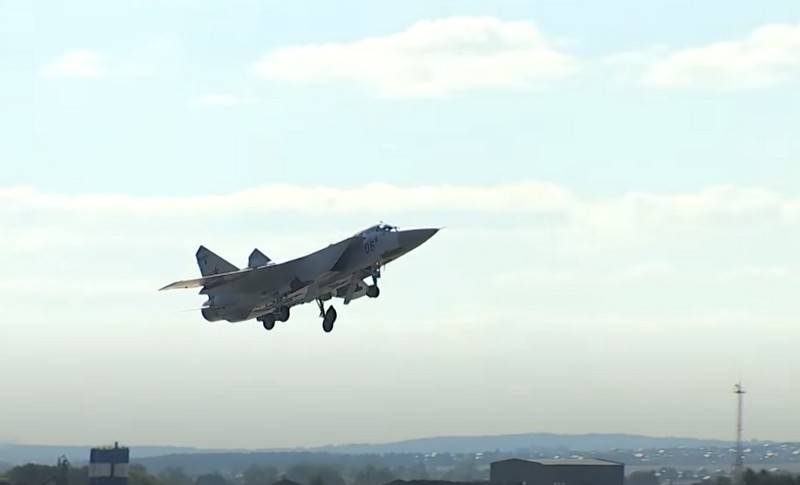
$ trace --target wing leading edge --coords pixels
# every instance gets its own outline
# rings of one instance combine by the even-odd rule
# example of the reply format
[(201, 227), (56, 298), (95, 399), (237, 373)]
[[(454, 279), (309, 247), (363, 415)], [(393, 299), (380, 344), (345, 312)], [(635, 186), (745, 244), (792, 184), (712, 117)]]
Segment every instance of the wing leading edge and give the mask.
[(303, 280), (313, 280), (332, 268), (350, 244), (361, 239), (357, 237), (352, 237), (305, 256), (283, 263), (255, 268), (249, 268), (205, 276), (200, 278), (177, 281), (163, 287), (159, 291), (175, 289), (205, 288), (216, 287), (240, 281), (244, 288), (255, 286), (260, 288), (269, 287), (279, 287), (290, 282), (294, 278), (299, 278)]

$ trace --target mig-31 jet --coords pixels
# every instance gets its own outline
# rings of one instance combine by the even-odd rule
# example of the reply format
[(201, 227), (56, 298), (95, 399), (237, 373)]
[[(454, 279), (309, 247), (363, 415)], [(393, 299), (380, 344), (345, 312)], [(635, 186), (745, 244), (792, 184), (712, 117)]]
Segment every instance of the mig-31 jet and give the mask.
[[(259, 320), (267, 331), (273, 329), (276, 322), (284, 322), (289, 319), (291, 307), (314, 301), (319, 307), (323, 330), (330, 333), (337, 318), (336, 309), (329, 304), (326, 310), (325, 302), (335, 297), (343, 299), (345, 304), (363, 296), (375, 298), (381, 293), (377, 284), (383, 266), (416, 248), (433, 236), (440, 229), (425, 229), (401, 230), (386, 224), (379, 224), (360, 232), (354, 236), (302, 257), (282, 263), (276, 263), (257, 249), (250, 254), (247, 268), (240, 269), (203, 246), (198, 249), (196, 256), (202, 278), (174, 282), (160, 289), (202, 288), (200, 294), (207, 295), (208, 299), (200, 310), (206, 320), (235, 322), (253, 319)], [(369, 277), (371, 284), (364, 283)]]

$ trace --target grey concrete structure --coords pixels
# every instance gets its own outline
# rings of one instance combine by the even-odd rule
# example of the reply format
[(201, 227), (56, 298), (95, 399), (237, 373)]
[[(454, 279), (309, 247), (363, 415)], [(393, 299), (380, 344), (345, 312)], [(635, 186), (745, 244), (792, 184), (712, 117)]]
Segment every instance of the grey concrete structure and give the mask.
[(128, 447), (120, 447), (116, 442), (113, 447), (92, 448), (90, 452), (90, 460), (88, 473), (90, 485), (128, 485), (128, 470), (130, 453)]
[(624, 485), (624, 464), (612, 461), (591, 459), (552, 460), (548, 459), (537, 460), (509, 459), (491, 463), (490, 480), (494, 484), (515, 485)]

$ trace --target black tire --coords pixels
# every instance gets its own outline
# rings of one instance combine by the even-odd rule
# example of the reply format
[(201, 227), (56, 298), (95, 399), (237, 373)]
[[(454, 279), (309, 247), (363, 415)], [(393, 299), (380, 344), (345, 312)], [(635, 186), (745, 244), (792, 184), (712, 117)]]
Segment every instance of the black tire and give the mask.
[(333, 329), (333, 327), (337, 317), (337, 313), (334, 307), (329, 307), (325, 314), (322, 325), (325, 333), (330, 333)]
[(273, 329), (275, 325), (275, 321), (274, 317), (269, 317), (271, 318), (266, 318), (262, 320), (262, 324), (265, 330), (269, 330), (268, 331)]
[(380, 294), (380, 290), (378, 286), (374, 285), (367, 287), (366, 295), (370, 298), (377, 298)]
[(287, 322), (290, 316), (290, 311), (289, 307), (282, 307), (277, 313), (276, 320), (280, 321), (281, 322)]

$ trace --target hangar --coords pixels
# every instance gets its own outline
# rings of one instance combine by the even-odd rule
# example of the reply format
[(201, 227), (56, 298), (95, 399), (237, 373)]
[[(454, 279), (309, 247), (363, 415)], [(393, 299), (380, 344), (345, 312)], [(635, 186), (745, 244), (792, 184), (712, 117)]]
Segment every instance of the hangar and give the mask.
[(491, 463), (490, 474), (491, 483), (513, 485), (624, 485), (624, 464), (612, 461), (593, 459), (544, 459), (536, 460), (514, 459), (508, 459)]

